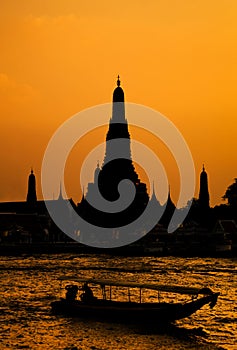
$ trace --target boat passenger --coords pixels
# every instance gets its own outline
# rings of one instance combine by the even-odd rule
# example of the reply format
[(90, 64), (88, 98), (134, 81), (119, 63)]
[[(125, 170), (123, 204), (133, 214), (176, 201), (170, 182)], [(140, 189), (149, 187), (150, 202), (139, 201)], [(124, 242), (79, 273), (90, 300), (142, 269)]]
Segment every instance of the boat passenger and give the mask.
[(83, 286), (83, 288), (84, 292), (82, 293), (80, 297), (83, 302), (86, 302), (91, 301), (95, 298), (94, 297), (93, 293), (91, 289), (86, 282)]
[(75, 301), (77, 294), (78, 290), (78, 286), (74, 285), (68, 285), (64, 288), (67, 290), (66, 295), (66, 300), (69, 301)]

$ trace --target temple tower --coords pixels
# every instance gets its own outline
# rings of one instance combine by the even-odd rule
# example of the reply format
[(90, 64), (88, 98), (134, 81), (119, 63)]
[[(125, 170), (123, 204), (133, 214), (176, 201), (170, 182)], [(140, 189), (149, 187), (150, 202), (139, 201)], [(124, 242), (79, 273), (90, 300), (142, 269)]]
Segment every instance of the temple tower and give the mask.
[(98, 181), (98, 188), (102, 197), (108, 201), (114, 201), (119, 200), (120, 194), (118, 190), (118, 186), (122, 180), (129, 180), (133, 185), (135, 189), (135, 196), (132, 203), (127, 208), (121, 212), (104, 214), (96, 212), (93, 208), (87, 205), (83, 204), (83, 207), (87, 207), (87, 214), (92, 217), (93, 221), (97, 218), (101, 226), (113, 227), (126, 225), (141, 215), (149, 201), (146, 185), (141, 182), (135, 170), (132, 160), (130, 144), (130, 135), (128, 129), (128, 123), (125, 116), (125, 109), (124, 92), (120, 85), (121, 85), (119, 75), (117, 81), (117, 86), (113, 92), (113, 96), (112, 115), (109, 122), (109, 126), (106, 138), (106, 149), (103, 163), (100, 169), (98, 164), (95, 172), (94, 183), (89, 184), (85, 200), (93, 197), (95, 181)]
[(33, 172), (33, 169), (31, 169), (31, 172), (28, 179), (28, 187), (27, 198), (26, 200), (29, 205), (33, 206), (35, 205), (37, 201), (36, 190), (36, 183), (35, 176)]
[(128, 125), (125, 115), (124, 92), (120, 85), (121, 83), (118, 75), (117, 86), (113, 93), (113, 99), (112, 116), (109, 123), (109, 128), (106, 137), (106, 150), (103, 164), (99, 176), (99, 188), (103, 196), (108, 200), (116, 200), (119, 198), (118, 185), (121, 180), (128, 179), (133, 183), (136, 189), (137, 195), (143, 196), (144, 205), (146, 205), (149, 199), (145, 184), (142, 184), (135, 170), (132, 160), (130, 144), (130, 135), (128, 129)]
[(200, 183), (199, 200), (199, 204), (200, 208), (206, 210), (204, 209), (209, 209), (210, 205), (209, 204), (209, 199), (208, 182), (208, 177), (204, 167), (204, 164), (203, 167), (202, 171), (200, 175)]

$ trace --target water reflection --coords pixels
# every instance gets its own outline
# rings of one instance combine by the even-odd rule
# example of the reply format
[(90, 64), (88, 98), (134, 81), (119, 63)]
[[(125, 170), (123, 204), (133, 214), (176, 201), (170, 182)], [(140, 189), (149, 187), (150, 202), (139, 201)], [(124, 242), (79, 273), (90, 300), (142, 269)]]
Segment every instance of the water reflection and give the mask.
[[(237, 296), (237, 262), (232, 259), (198, 259), (136, 257), (128, 258), (102, 255), (98, 256), (55, 255), (51, 256), (44, 255), (34, 257), (28, 256), (15, 258), (11, 257), (2, 257), (0, 263), (1, 276), (0, 293), (0, 317), (1, 327), (0, 348), (19, 349), (74, 349), (146, 349), (157, 349), (157, 343), (160, 349), (207, 349), (215, 344), (229, 350), (236, 347), (237, 332), (236, 328), (237, 314), (236, 300)], [(75, 275), (79, 277), (100, 278), (109, 278), (128, 281), (178, 284), (196, 287), (209, 287), (213, 290), (221, 292), (216, 307), (212, 310), (207, 306), (188, 319), (178, 321), (174, 327), (163, 330), (140, 328), (118, 324), (112, 324), (53, 316), (50, 312), (50, 303), (60, 292), (60, 284), (57, 279), (62, 275), (66, 276)], [(113, 292), (114, 296), (123, 297), (116, 288)], [(151, 299), (151, 295), (144, 293), (143, 297)], [(152, 296), (157, 299), (157, 294)]]

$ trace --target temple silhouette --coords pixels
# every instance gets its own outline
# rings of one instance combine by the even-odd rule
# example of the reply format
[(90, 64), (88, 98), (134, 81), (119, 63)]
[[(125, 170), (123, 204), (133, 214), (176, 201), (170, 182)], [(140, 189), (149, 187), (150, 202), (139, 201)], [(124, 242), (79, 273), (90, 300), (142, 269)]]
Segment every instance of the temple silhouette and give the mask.
[[(125, 103), (124, 92), (121, 86), (121, 82), (118, 75), (117, 81), (117, 85), (113, 92), (112, 102), (112, 115), (109, 121), (108, 130), (106, 136), (106, 148), (103, 162), (101, 166), (97, 163), (94, 174), (94, 181), (88, 184), (87, 190), (85, 194), (83, 193), (81, 201), (76, 205), (72, 198), (68, 199), (63, 198), (60, 183), (58, 198), (44, 201), (37, 199), (35, 175), (32, 168), (29, 174), (26, 201), (8, 202), (0, 203), (0, 212), (4, 212), (20, 214), (32, 214), (47, 215), (46, 201), (54, 206), (58, 206), (62, 201), (69, 202), (82, 218), (91, 223), (103, 227), (115, 227), (125, 225), (135, 220), (145, 209), (149, 201), (155, 204), (158, 209), (162, 207), (157, 197), (153, 186), (150, 197), (148, 194), (146, 184), (141, 181), (135, 169), (132, 158), (130, 133), (129, 132), (129, 126), (125, 112)], [(133, 199), (128, 207), (118, 212), (109, 211), (105, 212), (94, 207), (93, 202), (100, 196), (110, 203), (118, 201), (120, 197), (119, 186), (120, 182), (125, 180), (125, 184), (132, 183), (135, 190)], [(200, 189), (198, 203), (198, 207), (203, 214), (207, 215), (209, 208), (209, 195), (207, 174), (203, 165), (203, 169), (200, 175)], [(169, 189), (167, 201), (164, 205), (165, 209), (159, 223), (167, 227), (172, 216), (176, 208), (171, 198)]]
[(152, 251), (178, 254), (180, 250), (189, 253), (197, 254), (205, 252), (215, 252), (219, 249), (225, 249), (230, 251), (230, 247), (237, 252), (237, 218), (235, 205), (221, 205), (211, 208), (208, 184), (208, 175), (204, 166), (200, 172), (199, 191), (199, 197), (193, 199), (189, 212), (182, 225), (172, 234), (168, 234), (166, 230), (176, 209), (183, 210), (183, 208), (177, 209), (171, 198), (170, 190), (165, 204), (161, 205), (155, 193), (154, 184), (149, 197), (146, 184), (141, 181), (133, 163), (129, 127), (125, 112), (125, 99), (119, 76), (118, 75), (117, 84), (113, 92), (112, 114), (108, 125), (108, 129), (105, 139), (106, 144), (104, 158), (102, 164), (95, 164), (94, 179), (88, 186), (79, 203), (75, 204), (72, 198), (63, 198), (61, 184), (58, 184), (59, 190), (57, 198), (44, 201), (37, 198), (36, 179), (33, 169), (30, 170), (27, 183), (26, 199), (22, 201), (0, 203), (0, 243), (11, 243), (58, 242), (72, 242), (72, 238), (60, 230), (49, 215), (47, 208), (51, 207), (59, 210), (66, 209), (66, 216), (61, 216), (62, 224), (66, 220), (70, 221), (70, 212), (67, 208), (72, 207), (85, 221), (102, 228), (112, 228), (123, 227), (139, 218), (149, 204), (157, 210), (163, 210), (163, 214), (156, 226), (136, 243), (140, 253), (144, 253), (147, 249)]
[[(113, 93), (112, 117), (109, 122), (109, 128), (106, 137), (106, 149), (103, 163), (101, 169), (97, 163), (94, 176), (94, 182), (88, 184), (88, 190), (78, 207), (79, 214), (86, 220), (91, 223), (103, 227), (116, 227), (123, 226), (133, 221), (142, 214), (148, 203), (149, 197), (145, 183), (141, 182), (133, 164), (130, 143), (130, 137), (127, 120), (125, 116), (125, 107), (124, 92), (120, 85), (121, 85), (119, 76), (118, 75), (117, 86)], [(136, 192), (131, 204), (127, 208), (115, 213), (109, 213), (102, 210), (97, 210), (89, 203), (93, 203), (100, 194), (106, 201), (112, 202), (119, 201), (120, 197), (118, 186), (125, 178), (125, 187), (130, 181), (133, 185)], [(127, 203), (122, 202), (121, 207)]]

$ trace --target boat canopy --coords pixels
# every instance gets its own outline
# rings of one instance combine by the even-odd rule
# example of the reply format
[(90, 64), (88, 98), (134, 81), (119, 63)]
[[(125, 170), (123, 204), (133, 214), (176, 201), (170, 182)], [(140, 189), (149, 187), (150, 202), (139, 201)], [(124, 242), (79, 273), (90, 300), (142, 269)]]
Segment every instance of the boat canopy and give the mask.
[(58, 278), (61, 281), (71, 281), (79, 283), (84, 283), (100, 285), (101, 287), (108, 286), (112, 287), (113, 286), (125, 287), (130, 288), (134, 288), (147, 289), (166, 292), (176, 293), (181, 294), (196, 295), (200, 294), (205, 295), (209, 295), (213, 294), (210, 288), (205, 288), (187, 287), (175, 285), (166, 285), (151, 283), (146, 283), (128, 282), (118, 281), (103, 279), (83, 278), (72, 276), (67, 277), (63, 276)]

